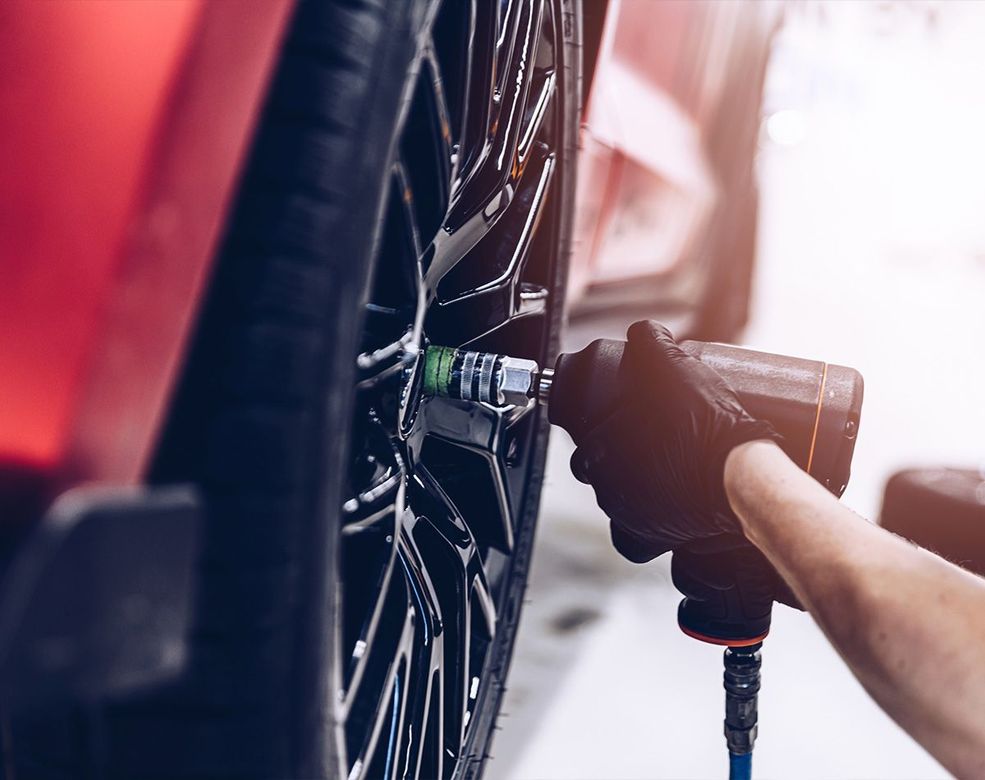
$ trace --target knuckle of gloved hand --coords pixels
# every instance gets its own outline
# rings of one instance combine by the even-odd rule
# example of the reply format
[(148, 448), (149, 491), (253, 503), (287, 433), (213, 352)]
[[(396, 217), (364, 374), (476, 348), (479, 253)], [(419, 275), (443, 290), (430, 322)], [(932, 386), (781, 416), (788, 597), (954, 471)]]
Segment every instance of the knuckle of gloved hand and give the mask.
[(571, 470), (577, 479), (586, 484), (597, 485), (608, 481), (608, 475), (613, 472), (614, 466), (610, 448), (608, 442), (600, 436), (578, 448), (572, 456), (570, 463)]
[(659, 374), (663, 365), (671, 366), (690, 358), (681, 348), (666, 327), (654, 321), (641, 321), (631, 325), (627, 332), (627, 356), (636, 369), (645, 375), (652, 371)]
[(627, 331), (627, 340), (630, 341), (642, 340), (669, 343), (676, 346), (676, 342), (670, 330), (663, 324), (655, 320), (650, 319), (648, 320), (640, 320), (630, 325)]
[(626, 559), (635, 563), (646, 563), (665, 551), (663, 550), (654, 550), (635, 534), (628, 530), (616, 520), (611, 520), (610, 525), (610, 537), (614, 548)]
[(588, 463), (585, 452), (580, 448), (575, 450), (570, 459), (569, 464), (570, 469), (574, 477), (580, 482), (584, 484), (591, 484), (591, 476)]

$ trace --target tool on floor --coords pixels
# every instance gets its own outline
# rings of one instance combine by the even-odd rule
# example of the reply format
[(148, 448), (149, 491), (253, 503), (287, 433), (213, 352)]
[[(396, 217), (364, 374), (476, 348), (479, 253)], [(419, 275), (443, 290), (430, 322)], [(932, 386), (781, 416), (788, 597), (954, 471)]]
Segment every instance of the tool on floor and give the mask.
[[(782, 448), (798, 465), (838, 497), (847, 485), (861, 410), (863, 383), (861, 375), (852, 368), (711, 343), (682, 341), (681, 348), (717, 371), (735, 391), (751, 416), (769, 421), (783, 437)], [(560, 355), (553, 369), (540, 367), (535, 361), (496, 354), (432, 346), (426, 352), (423, 386), (425, 394), (498, 406), (546, 403), (549, 421), (567, 430), (577, 442), (623, 403), (622, 360), (625, 342), (599, 339), (578, 352)], [(684, 598), (678, 612), (678, 624), (686, 634), (702, 641), (724, 646), (724, 686), (726, 693), (725, 734), (730, 756), (730, 777), (736, 780), (751, 777), (751, 754), (757, 734), (762, 642), (769, 630), (769, 614), (748, 615), (738, 592), (725, 590), (719, 602), (698, 604)]]

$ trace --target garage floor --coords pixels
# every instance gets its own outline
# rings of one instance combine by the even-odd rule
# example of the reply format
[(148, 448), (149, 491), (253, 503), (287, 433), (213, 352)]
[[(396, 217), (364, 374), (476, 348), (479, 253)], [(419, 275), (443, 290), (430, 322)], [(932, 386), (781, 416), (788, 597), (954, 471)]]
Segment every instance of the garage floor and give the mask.
[[(767, 102), (769, 119), (761, 157), (763, 192), (760, 259), (749, 345), (856, 365), (866, 378), (866, 398), (853, 478), (844, 501), (869, 518), (878, 514), (882, 485), (893, 469), (916, 464), (985, 465), (985, 143), (985, 120), (979, 98), (985, 80), (982, 5), (942, 6), (935, 28), (914, 13), (866, 14), (834, 3), (823, 20), (814, 14), (796, 16), (777, 46)], [(488, 778), (714, 778), (728, 775), (721, 719), (720, 650), (688, 640), (675, 629), (676, 592), (671, 587), (666, 560), (639, 567), (624, 561), (609, 547), (606, 524), (589, 488), (576, 482), (566, 469), (571, 443), (560, 431), (554, 437), (529, 596)], [(772, 634), (764, 650), (764, 684), (755, 773), (758, 778), (939, 778), (947, 774), (872, 703), (807, 616), (777, 606)], [(598, 328), (575, 324), (566, 337), (570, 350), (599, 335)], [(625, 324), (614, 317), (603, 330), (618, 334)]]

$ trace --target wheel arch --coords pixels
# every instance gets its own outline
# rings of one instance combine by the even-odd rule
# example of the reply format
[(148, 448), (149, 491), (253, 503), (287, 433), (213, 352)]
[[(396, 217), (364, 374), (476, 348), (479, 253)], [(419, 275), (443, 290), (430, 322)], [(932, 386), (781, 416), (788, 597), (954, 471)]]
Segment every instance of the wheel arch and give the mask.
[(196, 2), (184, 4), (95, 4), (75, 9), (25, 3), (3, 9), (11, 34), (0, 58), (4, 71), (27, 73), (31, 78), (6, 80), (0, 94), (2, 117), (13, 117), (0, 125), (0, 167), (7, 173), (3, 211), (17, 221), (0, 235), (0, 250), (8, 274), (0, 295), (0, 351), (5, 357), (0, 387), (0, 518), (24, 501), (21, 474), (30, 474), (31, 491), (50, 496), (84, 480), (134, 484), (141, 477), (173, 385), (209, 273), (214, 249), (293, 1), (273, 0), (241, 14), (235, 4)]

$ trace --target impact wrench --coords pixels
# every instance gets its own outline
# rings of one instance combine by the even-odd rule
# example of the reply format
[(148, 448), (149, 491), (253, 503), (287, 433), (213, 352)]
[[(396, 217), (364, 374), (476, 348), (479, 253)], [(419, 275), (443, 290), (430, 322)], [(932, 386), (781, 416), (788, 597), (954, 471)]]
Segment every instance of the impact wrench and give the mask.
[[(789, 458), (838, 497), (847, 485), (861, 411), (863, 384), (861, 375), (851, 368), (717, 344), (686, 340), (680, 347), (715, 370), (731, 386), (750, 415), (770, 422), (782, 438), (781, 446)], [(597, 340), (578, 352), (560, 355), (553, 369), (540, 367), (535, 361), (501, 355), (435, 346), (427, 348), (423, 380), (424, 394), (503, 407), (546, 403), (549, 421), (567, 430), (577, 442), (621, 405), (627, 381), (621, 368), (625, 341)], [(748, 778), (751, 774), (751, 756), (758, 729), (757, 696), (760, 688), (761, 644), (769, 630), (770, 614), (748, 614), (736, 588), (721, 590), (719, 603), (682, 599), (678, 612), (678, 625), (688, 636), (724, 647), (724, 686), (726, 693), (725, 734), (730, 757), (730, 778)]]

